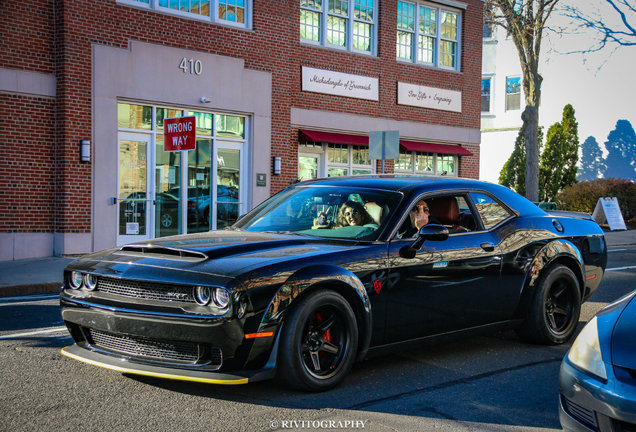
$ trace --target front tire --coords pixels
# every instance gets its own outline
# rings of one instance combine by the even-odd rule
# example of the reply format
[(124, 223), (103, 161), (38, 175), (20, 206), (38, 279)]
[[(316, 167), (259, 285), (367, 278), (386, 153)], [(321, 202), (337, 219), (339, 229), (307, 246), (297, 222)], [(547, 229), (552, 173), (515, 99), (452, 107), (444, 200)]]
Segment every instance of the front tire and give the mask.
[(355, 358), (358, 341), (358, 330), (353, 310), (346, 300), (336, 292), (328, 290), (320, 290), (311, 293), (292, 306), (284, 321), (280, 342), (276, 381), (286, 387), (307, 391), (325, 391), (335, 388), (345, 377), (351, 368)]
[(564, 344), (574, 333), (578, 324), (581, 307), (581, 293), (578, 280), (573, 272), (568, 268), (562, 265), (554, 265), (547, 269), (539, 279), (529, 313), (525, 321), (516, 331), (519, 337), (529, 342), (550, 345)]

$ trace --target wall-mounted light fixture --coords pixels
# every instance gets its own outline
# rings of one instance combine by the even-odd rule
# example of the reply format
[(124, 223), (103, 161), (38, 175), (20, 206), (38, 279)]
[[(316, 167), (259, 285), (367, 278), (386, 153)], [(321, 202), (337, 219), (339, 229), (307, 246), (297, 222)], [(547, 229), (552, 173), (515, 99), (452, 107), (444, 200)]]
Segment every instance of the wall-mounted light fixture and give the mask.
[(90, 140), (81, 140), (80, 143), (80, 160), (83, 162), (90, 162), (91, 158), (91, 144)]
[(201, 103), (211, 103), (211, 100), (205, 97), (201, 97), (200, 100)]
[(274, 158), (274, 172), (273, 170), (274, 175), (280, 175), (281, 173), (281, 157), (277, 156), (275, 157)]

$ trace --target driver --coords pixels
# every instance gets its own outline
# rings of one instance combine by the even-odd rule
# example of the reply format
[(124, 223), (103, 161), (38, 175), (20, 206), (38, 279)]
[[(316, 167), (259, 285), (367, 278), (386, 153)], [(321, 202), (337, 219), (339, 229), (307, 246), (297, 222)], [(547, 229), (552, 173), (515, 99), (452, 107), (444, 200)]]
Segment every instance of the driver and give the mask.
[(419, 200), (416, 204), (410, 211), (409, 216), (410, 225), (402, 234), (399, 238), (405, 238), (414, 237), (422, 227), (428, 224), (440, 224), (434, 217), (430, 216), (430, 210), (427, 203), (423, 200)]

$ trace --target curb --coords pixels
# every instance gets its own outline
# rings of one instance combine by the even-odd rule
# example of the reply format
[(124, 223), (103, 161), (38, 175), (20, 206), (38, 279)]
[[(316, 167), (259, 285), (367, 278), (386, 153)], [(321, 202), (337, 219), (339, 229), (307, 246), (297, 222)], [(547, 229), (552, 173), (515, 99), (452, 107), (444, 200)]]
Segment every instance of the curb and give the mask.
[(24, 285), (8, 286), (4, 287), (0, 287), (0, 297), (5, 296), (14, 296), (18, 295), (38, 293), (47, 292), (58, 292), (61, 290), (62, 282), (50, 282), (48, 283), (43, 283)]

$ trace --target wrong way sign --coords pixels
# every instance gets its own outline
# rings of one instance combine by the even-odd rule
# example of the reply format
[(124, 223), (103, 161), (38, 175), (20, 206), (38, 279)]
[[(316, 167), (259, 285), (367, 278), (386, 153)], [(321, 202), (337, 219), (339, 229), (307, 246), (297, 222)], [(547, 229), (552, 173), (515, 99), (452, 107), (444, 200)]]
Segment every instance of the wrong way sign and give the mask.
[(185, 150), (194, 150), (196, 147), (195, 120), (195, 116), (191, 116), (185, 117), (164, 119), (164, 152), (171, 152)]

